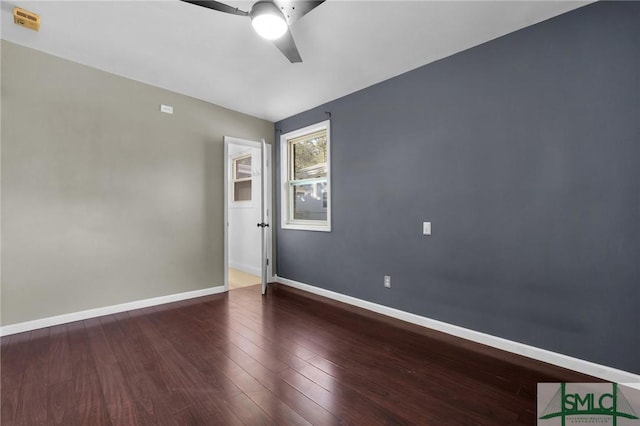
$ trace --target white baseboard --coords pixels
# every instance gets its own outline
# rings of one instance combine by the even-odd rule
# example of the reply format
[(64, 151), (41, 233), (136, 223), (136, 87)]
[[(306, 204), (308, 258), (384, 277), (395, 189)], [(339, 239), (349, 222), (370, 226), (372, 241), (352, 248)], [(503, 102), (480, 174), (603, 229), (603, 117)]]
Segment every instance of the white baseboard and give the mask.
[(234, 262), (230, 260), (229, 263), (229, 267), (235, 269), (254, 275), (260, 276), (261, 274), (261, 269), (258, 267), (253, 266)]
[(0, 327), (0, 336), (4, 336), (62, 324), (106, 315), (163, 304), (204, 296), (221, 293), (225, 291), (224, 286), (219, 286), (198, 290), (163, 296), (130, 302), (109, 306), (97, 308), (66, 314), (59, 315)]
[(401, 320), (485, 345), (551, 364), (608, 381), (618, 383), (623, 383), (636, 388), (640, 384), (640, 375), (621, 370), (524, 344), (461, 327), (371, 302), (280, 277), (276, 275), (275, 278), (278, 283), (305, 291)]

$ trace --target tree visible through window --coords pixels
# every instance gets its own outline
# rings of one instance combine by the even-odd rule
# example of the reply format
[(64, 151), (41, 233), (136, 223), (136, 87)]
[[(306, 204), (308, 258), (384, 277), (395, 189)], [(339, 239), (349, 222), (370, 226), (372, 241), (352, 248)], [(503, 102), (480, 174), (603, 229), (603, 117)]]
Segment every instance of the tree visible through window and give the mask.
[(321, 131), (307, 137), (297, 138), (301, 140), (292, 140), (293, 148), (293, 159), (295, 174), (294, 178), (295, 180), (325, 176), (326, 178), (327, 166), (327, 140), (325, 131)]

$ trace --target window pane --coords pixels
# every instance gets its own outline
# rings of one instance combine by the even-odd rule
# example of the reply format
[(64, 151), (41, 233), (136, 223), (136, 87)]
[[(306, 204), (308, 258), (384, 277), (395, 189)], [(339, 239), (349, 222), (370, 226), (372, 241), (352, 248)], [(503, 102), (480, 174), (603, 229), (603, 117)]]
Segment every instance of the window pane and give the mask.
[(326, 181), (301, 184), (292, 184), (293, 200), (293, 218), (297, 220), (310, 220), (327, 221), (326, 195), (327, 187)]
[(327, 177), (327, 140), (325, 131), (321, 131), (292, 141), (293, 159), (293, 180), (297, 180), (323, 177)]
[(252, 159), (251, 155), (246, 157), (240, 158), (235, 160), (234, 165), (235, 176), (234, 179), (238, 179), (251, 178), (252, 176)]
[(246, 181), (234, 182), (234, 201), (250, 201), (252, 196), (252, 183), (251, 179)]

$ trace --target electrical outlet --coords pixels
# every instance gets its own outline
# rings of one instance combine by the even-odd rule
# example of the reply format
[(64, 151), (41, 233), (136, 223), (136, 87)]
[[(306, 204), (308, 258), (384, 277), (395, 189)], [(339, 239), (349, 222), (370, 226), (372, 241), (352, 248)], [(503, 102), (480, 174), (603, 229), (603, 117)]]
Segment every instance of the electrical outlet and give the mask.
[(423, 222), (423, 235), (429, 236), (430, 234), (431, 236), (431, 222)]
[(387, 288), (391, 288), (391, 277), (389, 276), (384, 276), (384, 287)]

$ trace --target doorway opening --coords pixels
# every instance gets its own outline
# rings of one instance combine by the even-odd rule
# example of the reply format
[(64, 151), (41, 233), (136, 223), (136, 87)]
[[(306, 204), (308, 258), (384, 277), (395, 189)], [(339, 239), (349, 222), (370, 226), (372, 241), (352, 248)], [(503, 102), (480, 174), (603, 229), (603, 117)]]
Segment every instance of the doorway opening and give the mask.
[(229, 137), (225, 137), (225, 273), (225, 289), (229, 290), (261, 284), (263, 295), (266, 290), (266, 283), (271, 274), (269, 261), (271, 248), (271, 231), (269, 224), (271, 196), (270, 191), (270, 172), (269, 161), (271, 150), (264, 142), (256, 142)]

